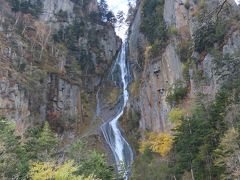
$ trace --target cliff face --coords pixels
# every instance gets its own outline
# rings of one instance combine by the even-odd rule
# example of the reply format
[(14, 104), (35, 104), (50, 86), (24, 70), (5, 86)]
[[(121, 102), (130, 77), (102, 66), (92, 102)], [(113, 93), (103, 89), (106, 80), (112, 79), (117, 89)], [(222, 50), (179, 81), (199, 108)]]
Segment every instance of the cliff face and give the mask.
[(121, 45), (121, 41), (116, 35), (113, 26), (108, 22), (102, 22), (101, 18), (98, 14), (98, 6), (96, 0), (77, 2), (68, 0), (60, 1), (44, 0), (39, 5), (34, 4), (33, 8), (42, 8), (39, 14), (33, 14), (38, 11), (31, 12), (30, 9), (22, 9), (15, 6), (14, 1), (7, 1), (1, 0), (0, 31), (1, 50), (0, 61), (1, 65), (0, 68), (0, 115), (17, 122), (17, 130), (21, 134), (30, 126), (41, 123), (47, 119), (54, 129), (59, 133), (70, 130), (75, 130), (80, 133), (83, 128), (89, 125), (94, 117), (95, 111), (97, 89), (102, 86), (102, 82), (106, 77)]
[[(229, 78), (232, 73), (236, 72), (234, 67), (240, 61), (230, 62), (220, 66), (216, 65), (216, 57), (213, 57), (213, 51), (217, 51), (223, 57), (229, 55), (238, 59), (239, 47), (239, 26), (235, 23), (239, 21), (233, 17), (239, 16), (239, 9), (233, 1), (229, 1), (225, 4), (221, 1), (207, 1), (203, 4), (192, 1), (186, 1), (165, 0), (163, 4), (159, 6), (162, 7), (162, 17), (165, 23), (168, 34), (167, 41), (165, 45), (157, 50), (158, 52), (151, 56), (151, 51), (156, 41), (152, 43), (148, 40), (148, 36), (143, 28), (144, 24), (144, 18), (146, 17), (145, 10), (153, 2), (139, 1), (139, 6), (136, 14), (131, 26), (129, 41), (129, 57), (132, 69), (134, 81), (131, 87), (131, 107), (141, 114), (139, 127), (141, 132), (148, 131), (162, 132), (171, 130), (172, 126), (168, 119), (168, 114), (173, 107), (181, 107), (185, 109), (190, 108), (191, 104), (199, 93), (206, 95), (207, 101), (213, 99), (218, 90)], [(214, 41), (208, 48), (210, 49), (198, 50), (197, 45), (197, 41), (204, 37), (198, 37), (201, 33), (199, 29), (203, 29), (214, 21), (218, 18), (222, 21), (227, 21), (232, 18), (232, 21), (224, 34), (219, 41)], [(180, 103), (169, 101), (169, 95), (175, 87), (176, 90), (179, 83), (187, 89), (187, 94)], [(201, 80), (197, 79), (198, 74), (201, 76)], [(208, 42), (206, 40), (203, 44), (207, 46)], [(150, 32), (154, 30), (148, 27)], [(182, 48), (187, 44), (187, 48)], [(161, 38), (157, 36), (155, 38)]]

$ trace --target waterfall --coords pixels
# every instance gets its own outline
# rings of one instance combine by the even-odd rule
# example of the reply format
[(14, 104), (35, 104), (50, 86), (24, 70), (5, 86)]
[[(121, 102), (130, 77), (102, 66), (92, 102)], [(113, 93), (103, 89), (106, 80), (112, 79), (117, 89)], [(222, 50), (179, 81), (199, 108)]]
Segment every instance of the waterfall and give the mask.
[(127, 103), (129, 96), (128, 89), (127, 91), (128, 85), (128, 70), (126, 60), (126, 43), (123, 43), (120, 53), (116, 61), (116, 65), (119, 65), (121, 73), (122, 89), (122, 93), (121, 98), (123, 99), (122, 104), (116, 116), (112, 119), (101, 126), (101, 129), (105, 139), (111, 150), (114, 156), (119, 176), (121, 176), (126, 180), (128, 179), (130, 172), (131, 167), (133, 160), (133, 153), (131, 147), (123, 136), (121, 131), (120, 130), (118, 122), (119, 118), (123, 115), (124, 109)]
[(101, 111), (100, 107), (100, 103), (99, 96), (100, 88), (99, 88), (96, 94), (96, 108), (95, 115), (92, 122), (93, 124), (97, 119), (97, 117), (98, 119)]

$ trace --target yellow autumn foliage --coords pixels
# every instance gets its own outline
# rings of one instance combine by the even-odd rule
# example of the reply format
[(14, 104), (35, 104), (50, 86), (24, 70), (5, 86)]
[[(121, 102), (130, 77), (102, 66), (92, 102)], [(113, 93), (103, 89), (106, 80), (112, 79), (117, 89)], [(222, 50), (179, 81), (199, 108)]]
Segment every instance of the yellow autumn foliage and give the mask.
[(147, 139), (140, 142), (140, 146), (139, 150), (142, 154), (148, 147), (152, 152), (158, 153), (162, 156), (166, 156), (169, 152), (171, 149), (173, 141), (173, 139), (171, 135), (167, 133), (156, 133), (152, 132), (147, 134)]
[(35, 180), (48, 180), (52, 179), (57, 180), (98, 180), (93, 175), (87, 176), (89, 177), (79, 176), (75, 175), (74, 172), (76, 172), (78, 168), (79, 167), (75, 166), (73, 161), (69, 161), (61, 165), (56, 165), (56, 163), (54, 162), (40, 162), (32, 163), (30, 167), (29, 175), (30, 179)]
[(30, 176), (32, 180), (44, 180), (53, 179), (55, 175), (55, 169), (54, 171), (55, 166), (54, 162), (39, 162), (37, 163), (33, 163), (30, 168), (29, 176)]
[(172, 123), (179, 124), (180, 121), (184, 116), (186, 112), (182, 109), (178, 108), (174, 108), (168, 113), (168, 117)]

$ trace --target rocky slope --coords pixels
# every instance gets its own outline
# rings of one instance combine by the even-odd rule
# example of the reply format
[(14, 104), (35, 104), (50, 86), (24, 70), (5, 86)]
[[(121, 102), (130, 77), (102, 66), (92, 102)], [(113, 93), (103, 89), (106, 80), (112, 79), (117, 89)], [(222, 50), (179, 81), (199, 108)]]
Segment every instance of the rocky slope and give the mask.
[[(147, 40), (147, 37), (141, 29), (143, 25), (144, 11), (144, 7), (148, 6), (152, 2), (139, 1), (138, 8), (130, 29), (129, 46), (129, 58), (131, 65), (134, 78), (132, 88), (131, 105), (136, 111), (140, 112), (141, 116), (139, 127), (143, 133), (148, 130), (158, 132), (169, 131), (172, 126), (168, 119), (168, 114), (173, 106), (178, 104), (172, 104), (167, 101), (167, 97), (173, 87), (180, 82), (188, 86), (188, 94), (184, 101), (179, 105), (186, 108), (191, 100), (195, 98), (197, 94), (202, 93), (209, 96), (207, 97), (212, 99), (222, 84), (224, 80), (228, 79), (228, 74), (232, 74), (235, 68), (223, 67), (217, 71), (222, 72), (221, 75), (217, 75), (213, 55), (205, 50), (200, 52), (196, 50), (196, 34), (201, 27), (207, 25), (208, 21), (214, 21), (217, 16), (225, 20), (239, 16), (239, 9), (234, 1), (227, 1), (222, 10), (220, 10), (220, 6), (223, 1), (207, 1), (202, 5), (194, 1), (180, 1), (170, 0), (165, 2), (162, 6), (163, 10), (163, 17), (168, 33), (168, 39), (165, 47), (158, 49), (158, 53), (151, 57), (151, 51), (153, 44)], [(239, 49), (239, 27), (237, 24), (238, 20), (236, 19), (229, 25), (228, 29), (225, 33), (221, 43), (216, 42), (211, 48), (219, 49), (223, 56), (228, 54), (232, 56), (238, 57)], [(202, 78), (207, 81), (196, 81), (196, 75), (200, 71)], [(228, 9), (232, 9), (229, 17)], [(150, 32), (153, 27), (148, 27)], [(186, 51), (181, 53), (181, 48)], [(154, 37), (157, 39), (162, 37)], [(222, 79), (224, 75), (226, 79)], [(209, 42), (202, 42), (207, 44)]]
[(129, 44), (129, 61), (133, 76), (133, 80), (130, 86), (130, 100), (123, 119), (123, 126), (131, 143), (136, 149), (136, 158), (133, 167), (132, 179), (229, 179), (239, 178), (239, 161), (234, 161), (239, 154), (239, 147), (236, 143), (239, 139), (239, 102), (240, 50), (239, 38), (240, 30), (239, 22), (240, 9), (233, 0), (203, 0), (199, 1), (191, 0), (178, 1), (172, 0), (140, 0), (130, 29)]
[[(31, 4), (25, 9), (20, 5), (16, 6), (15, 1), (7, 1), (1, 0), (0, 33), (1, 44), (0, 89), (0, 115), (16, 122), (19, 134), (23, 134), (28, 127), (38, 124), (48, 120), (52, 127), (59, 133), (66, 132), (70, 133), (69, 138), (77, 133), (82, 133), (84, 129), (89, 126), (94, 118), (96, 103), (96, 94), (99, 87), (103, 86), (102, 82), (106, 78), (119, 49), (121, 45), (121, 41), (116, 35), (113, 27), (110, 22), (102, 22), (99, 12), (97, 1), (93, 0), (79, 2), (67, 0), (61, 1), (44, 0), (37, 4)], [(31, 5), (35, 8), (41, 7), (41, 12), (37, 14), (37, 8), (33, 12), (28, 9)]]
[[(117, 111), (119, 107), (120, 96), (118, 79), (119, 71), (111, 72), (116, 57), (121, 45), (121, 41), (116, 35), (111, 21), (104, 21), (96, 0), (79, 1), (71, 0), (50, 0), (36, 1), (0, 0), (0, 118), (5, 116), (8, 120), (16, 122), (16, 130), (18, 135), (22, 136), (29, 127), (34, 127), (48, 121), (53, 130), (67, 139), (64, 143), (80, 135), (84, 137), (91, 135), (88, 142), (89, 146), (102, 149), (103, 142), (99, 135), (99, 126), (105, 120), (109, 120)], [(219, 119), (223, 118), (228, 128), (236, 125), (237, 118), (239, 113), (239, 102), (231, 100), (239, 95), (238, 88), (239, 81), (240, 28), (239, 24), (240, 10), (233, 0), (183, 0), (139, 0), (129, 31), (128, 48), (129, 68), (132, 74), (132, 81), (129, 87), (130, 96), (122, 123), (128, 138), (135, 149), (139, 148), (138, 140), (147, 139), (147, 132), (174, 134), (171, 129), (179, 125), (175, 122), (170, 121), (169, 114), (175, 109), (181, 109), (187, 116), (194, 114), (191, 108), (200, 102), (208, 108), (212, 102), (218, 105), (214, 100), (223, 87), (227, 87), (231, 101), (223, 111), (228, 113), (216, 112), (215, 116)], [(218, 145), (226, 130), (222, 130), (221, 135), (214, 139), (214, 145)], [(208, 144), (199, 148), (203, 154)], [(186, 170), (188, 176), (191, 170), (192, 166)], [(207, 164), (210, 168), (213, 163), (211, 158), (211, 163)], [(157, 163), (163, 164), (162, 159)], [(210, 149), (212, 154), (215, 149)], [(211, 112), (205, 116), (211, 116)], [(185, 173), (180, 171), (180, 175)], [(176, 178), (174, 174), (171, 178)]]

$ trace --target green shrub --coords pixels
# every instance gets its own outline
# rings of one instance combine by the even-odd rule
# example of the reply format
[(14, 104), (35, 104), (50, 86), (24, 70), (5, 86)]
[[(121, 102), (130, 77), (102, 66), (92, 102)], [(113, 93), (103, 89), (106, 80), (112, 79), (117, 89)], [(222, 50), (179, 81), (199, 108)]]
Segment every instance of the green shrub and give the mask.
[(156, 39), (152, 45), (150, 47), (150, 52), (149, 50), (151, 57), (154, 57), (158, 55), (161, 49), (162, 49), (166, 46), (166, 42), (164, 42), (158, 39)]
[(173, 35), (174, 36), (178, 36), (179, 34), (178, 29), (174, 26), (172, 26), (168, 28), (168, 34), (169, 36)]
[(68, 20), (68, 15), (67, 11), (63, 11), (62, 9), (56, 14), (58, 21), (65, 22)]
[(183, 77), (186, 82), (189, 82), (190, 80), (190, 76), (189, 71), (190, 67), (190, 63), (185, 63), (183, 64), (182, 65), (182, 69)]
[(12, 10), (15, 12), (21, 12), (25, 14), (30, 14), (36, 17), (40, 17), (38, 16), (42, 13), (43, 5), (43, 4), (41, 0), (22, 0), (24, 1), (18, 0), (9, 0), (10, 5), (12, 6)]
[(178, 45), (178, 47), (177, 52), (180, 58), (181, 62), (185, 63), (191, 58), (192, 52), (192, 42), (188, 40), (182, 40)]
[(119, 98), (120, 92), (119, 88), (115, 87), (114, 87), (110, 89), (109, 90), (107, 100), (108, 104), (112, 105), (116, 103), (117, 103), (117, 102)]
[(179, 123), (177, 122), (181, 121), (185, 114), (185, 111), (183, 109), (177, 108), (173, 108), (168, 114), (168, 116), (171, 122), (174, 123)]
[(198, 53), (199, 52), (205, 51), (214, 46), (215, 42), (216, 43), (220, 44), (224, 42), (224, 37), (228, 29), (228, 25), (226, 22), (222, 21), (219, 21), (214, 24), (213, 23), (209, 24), (207, 24), (199, 28), (194, 34), (194, 39), (195, 49)]
[(173, 166), (173, 172), (177, 179), (182, 179), (184, 172), (188, 172), (192, 171), (196, 179), (221, 179), (220, 177), (223, 172), (216, 168), (213, 163), (214, 159), (213, 155), (214, 151), (219, 145), (220, 141), (227, 129), (227, 125), (224, 119), (227, 112), (229, 104), (232, 102), (229, 97), (233, 96), (232, 95), (232, 91), (226, 90), (221, 90), (216, 96), (216, 98), (211, 104), (205, 105), (200, 102), (199, 101), (196, 107), (190, 114), (190, 116), (185, 116), (181, 121), (180, 125), (175, 129), (174, 155), (175, 160)]
[(184, 7), (187, 9), (191, 8), (190, 7), (190, 3), (189, 0), (188, 0), (184, 3)]
[(131, 95), (134, 97), (138, 97), (139, 91), (140, 86), (141, 84), (140, 80), (137, 80), (133, 81), (130, 85), (130, 89), (129, 87)]
[(145, 152), (144, 153), (137, 156), (133, 165), (132, 173), (130, 179), (133, 180), (160, 180), (171, 179), (170, 174), (170, 170), (168, 166), (168, 162), (167, 161), (162, 159), (158, 156), (153, 153), (152, 153), (150, 149), (146, 148)]
[(28, 156), (26, 151), (21, 144), (20, 140), (21, 138), (15, 134), (15, 124), (11, 122), (4, 118), (0, 118), (0, 179), (25, 179), (27, 174), (28, 168)]
[(79, 167), (76, 173), (78, 175), (83, 175), (88, 176), (92, 174), (96, 175), (97, 178), (102, 179), (113, 179), (114, 175), (114, 171), (113, 167), (112, 167), (107, 164), (105, 155), (95, 151), (96, 150), (87, 150), (86, 143), (81, 140), (78, 140), (73, 143), (70, 146), (67, 150), (67, 155), (76, 162), (79, 166)]
[(169, 104), (173, 105), (180, 102), (181, 101), (187, 96), (188, 90), (187, 86), (182, 82), (178, 82), (175, 84), (169, 89), (168, 94), (166, 99), (168, 103), (171, 103)]
[(153, 54), (159, 53), (159, 50), (165, 46), (168, 38), (168, 33), (166, 25), (163, 18), (164, 4), (164, 0), (145, 0), (144, 2), (142, 16), (142, 20), (140, 28), (141, 32), (145, 35), (148, 40), (153, 47), (152, 49), (153, 51), (152, 55)]

